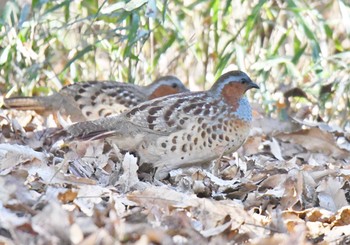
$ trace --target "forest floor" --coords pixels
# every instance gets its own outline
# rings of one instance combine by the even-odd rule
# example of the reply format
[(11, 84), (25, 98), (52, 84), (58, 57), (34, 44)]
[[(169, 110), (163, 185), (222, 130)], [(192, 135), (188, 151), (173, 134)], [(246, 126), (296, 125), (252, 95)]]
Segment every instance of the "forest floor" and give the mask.
[(153, 244), (224, 244), (228, 243), (265, 244), (350, 244), (350, 133), (323, 123), (308, 122), (295, 119), (285, 122), (278, 121), (255, 111), (253, 127), (249, 138), (239, 151), (216, 161), (205, 167), (199, 166), (171, 171), (169, 179), (160, 181), (142, 179), (138, 173), (137, 159), (127, 153), (124, 157), (115, 146), (106, 145), (103, 141), (65, 142), (55, 127), (59, 125), (50, 117), (46, 119), (35, 113), (3, 110), (0, 114), (2, 130), (0, 148), (0, 244), (114, 244), (118, 243)]

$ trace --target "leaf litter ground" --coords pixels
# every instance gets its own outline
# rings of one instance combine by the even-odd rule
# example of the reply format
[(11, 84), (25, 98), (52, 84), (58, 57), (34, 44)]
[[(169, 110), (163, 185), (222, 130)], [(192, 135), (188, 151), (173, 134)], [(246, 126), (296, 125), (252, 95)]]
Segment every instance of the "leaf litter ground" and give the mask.
[(33, 112), (1, 111), (0, 178), (0, 243), (11, 244), (112, 244), (120, 243), (155, 244), (224, 244), (228, 243), (267, 244), (344, 244), (350, 243), (350, 133), (323, 123), (313, 123), (296, 120), (282, 122), (256, 114), (251, 135), (238, 152), (215, 161), (207, 166), (200, 166), (172, 171), (168, 180), (161, 181), (153, 180), (150, 174), (138, 173), (137, 159), (130, 154), (122, 155), (115, 145), (108, 145), (102, 141), (72, 142), (67, 144), (61, 136), (53, 117), (43, 118)]

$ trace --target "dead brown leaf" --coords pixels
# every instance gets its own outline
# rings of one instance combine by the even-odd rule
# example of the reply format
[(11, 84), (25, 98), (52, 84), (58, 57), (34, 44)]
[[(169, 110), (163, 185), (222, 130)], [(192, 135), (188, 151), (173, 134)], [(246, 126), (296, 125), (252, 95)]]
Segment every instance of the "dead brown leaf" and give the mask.
[(333, 221), (332, 226), (349, 226), (350, 224), (350, 206), (345, 206), (347, 207), (344, 207), (339, 210), (338, 211), (335, 216), (335, 220)]
[(8, 144), (0, 144), (0, 173), (2, 174), (6, 174), (8, 173), (18, 165), (21, 164), (33, 162), (37, 161), (41, 163), (46, 163), (47, 161), (45, 154), (44, 153), (35, 151), (29, 147), (15, 144), (14, 145)]
[(66, 203), (71, 202), (77, 197), (78, 194), (79, 193), (70, 189), (68, 190), (63, 193), (59, 193), (57, 197), (62, 203)]
[(318, 197), (320, 205), (320, 207), (336, 212), (340, 208), (348, 205), (348, 203), (345, 196), (345, 191), (341, 188), (344, 184), (342, 179), (340, 178), (336, 178), (328, 177), (321, 181), (319, 185), (316, 190), (318, 193)]
[(218, 223), (220, 223), (228, 215), (233, 218), (232, 222), (231, 229), (239, 229), (242, 233), (246, 232), (254, 237), (259, 232), (263, 234), (265, 230), (261, 227), (260, 229), (256, 220), (244, 210), (242, 205), (232, 201), (216, 201), (208, 199), (201, 199), (195, 196), (177, 192), (164, 186), (165, 187), (161, 187), (150, 186), (142, 191), (136, 191), (128, 194), (128, 199), (138, 203), (140, 205), (146, 207), (158, 207), (168, 213), (175, 209), (185, 209), (192, 213), (193, 212), (197, 213), (197, 219), (200, 224), (200, 231), (205, 233), (205, 230), (216, 228)]
[(312, 128), (308, 129), (303, 129), (296, 132), (290, 133), (280, 133), (275, 136), (284, 141), (289, 141), (301, 145), (308, 150), (312, 152), (318, 152), (327, 154), (337, 158), (343, 159), (345, 158), (349, 160), (350, 158), (350, 153), (344, 149), (340, 149), (337, 145), (333, 135), (331, 133), (325, 132), (317, 128)]

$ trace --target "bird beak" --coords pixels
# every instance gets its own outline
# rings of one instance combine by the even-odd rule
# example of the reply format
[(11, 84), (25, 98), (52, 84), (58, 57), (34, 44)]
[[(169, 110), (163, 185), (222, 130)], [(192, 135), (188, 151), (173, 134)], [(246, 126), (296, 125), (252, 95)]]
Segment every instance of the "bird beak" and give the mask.
[(249, 89), (253, 88), (260, 89), (260, 87), (255, 83), (251, 81), (249, 85)]

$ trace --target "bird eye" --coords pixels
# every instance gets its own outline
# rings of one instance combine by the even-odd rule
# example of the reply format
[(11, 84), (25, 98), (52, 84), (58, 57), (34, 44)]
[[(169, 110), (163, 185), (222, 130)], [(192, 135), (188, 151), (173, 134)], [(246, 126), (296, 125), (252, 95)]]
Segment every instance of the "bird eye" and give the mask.
[(175, 83), (173, 83), (172, 86), (172, 88), (177, 88), (178, 85)]
[(243, 78), (241, 80), (241, 84), (246, 84), (247, 82), (247, 80)]

